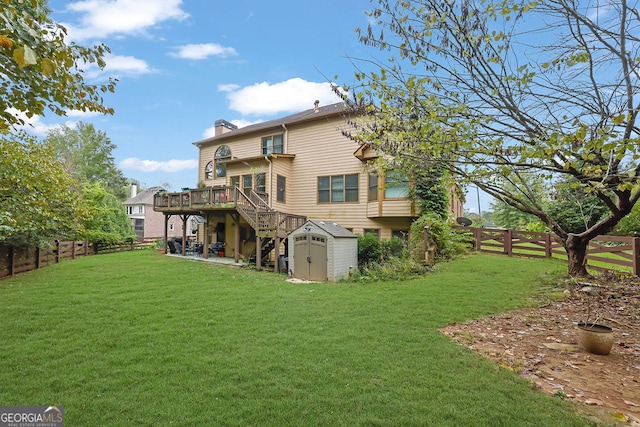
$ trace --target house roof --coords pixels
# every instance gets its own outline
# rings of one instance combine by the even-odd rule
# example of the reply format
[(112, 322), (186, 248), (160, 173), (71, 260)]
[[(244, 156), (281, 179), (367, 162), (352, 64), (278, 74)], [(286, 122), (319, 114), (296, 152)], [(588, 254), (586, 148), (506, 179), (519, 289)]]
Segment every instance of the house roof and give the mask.
[(313, 108), (288, 116), (251, 125), (240, 128), (236, 130), (229, 131), (219, 135), (192, 143), (199, 147), (210, 144), (240, 135), (256, 132), (271, 128), (277, 128), (288, 125), (311, 121), (344, 113), (347, 109), (346, 103), (340, 102), (324, 106), (320, 106), (317, 111)]
[(335, 222), (328, 221), (312, 220), (308, 220), (303, 227), (309, 224), (312, 224), (317, 227), (326, 232), (334, 237), (341, 237), (356, 238), (357, 236), (353, 233)]
[(138, 204), (152, 205), (154, 196), (159, 190), (163, 190), (164, 188), (160, 186), (152, 187), (141, 191), (134, 197), (127, 199), (122, 203), (125, 205), (140, 205)]

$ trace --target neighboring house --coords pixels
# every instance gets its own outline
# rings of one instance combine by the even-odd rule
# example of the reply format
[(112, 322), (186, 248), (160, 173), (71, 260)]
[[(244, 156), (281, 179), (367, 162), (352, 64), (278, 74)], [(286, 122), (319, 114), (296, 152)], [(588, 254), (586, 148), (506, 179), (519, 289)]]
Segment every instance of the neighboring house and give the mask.
[[(137, 193), (137, 187), (134, 183), (131, 187), (131, 197), (123, 202), (127, 214), (131, 221), (138, 240), (150, 240), (164, 237), (165, 227), (165, 215), (160, 212), (156, 212), (153, 208), (154, 195), (160, 191), (164, 191), (164, 187), (152, 187)], [(167, 218), (167, 231), (168, 237), (182, 236), (182, 221), (177, 217), (172, 216)], [(187, 233), (191, 236), (191, 230)]]
[[(281, 240), (309, 219), (335, 222), (356, 234), (373, 233), (382, 239), (408, 236), (411, 222), (419, 215), (414, 204), (408, 197), (408, 182), (393, 172), (377, 174), (373, 161), (379, 156), (370, 148), (356, 144), (340, 132), (348, 126), (345, 120), (345, 103), (338, 103), (321, 107), (316, 102), (314, 108), (282, 118), (240, 128), (224, 120), (215, 121), (215, 136), (193, 143), (199, 150), (198, 189), (156, 197), (154, 209), (167, 214), (202, 215), (205, 219), (197, 238), (207, 246), (216, 241), (225, 243), (225, 254), (234, 254), (235, 258), (264, 258), (275, 248), (275, 259), (280, 254)], [(462, 216), (461, 203), (452, 196), (451, 215)]]

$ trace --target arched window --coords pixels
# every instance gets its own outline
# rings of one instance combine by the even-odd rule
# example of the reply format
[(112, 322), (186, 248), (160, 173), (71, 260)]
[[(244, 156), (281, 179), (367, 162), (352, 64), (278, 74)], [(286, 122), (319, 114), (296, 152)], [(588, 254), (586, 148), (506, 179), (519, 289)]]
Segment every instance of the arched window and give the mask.
[(207, 163), (206, 167), (205, 165), (204, 175), (204, 179), (207, 180), (212, 179), (213, 177), (213, 162), (211, 161)]
[(225, 145), (221, 145), (216, 151), (215, 156), (215, 178), (226, 177), (226, 166), (225, 161), (231, 160), (231, 151), (229, 147)]

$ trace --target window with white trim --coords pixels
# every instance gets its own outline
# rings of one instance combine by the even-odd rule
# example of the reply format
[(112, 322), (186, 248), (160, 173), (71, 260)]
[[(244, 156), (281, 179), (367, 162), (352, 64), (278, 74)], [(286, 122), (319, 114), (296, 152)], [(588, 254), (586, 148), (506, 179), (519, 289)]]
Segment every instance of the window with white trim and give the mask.
[(262, 155), (273, 154), (282, 154), (284, 149), (283, 140), (283, 135), (282, 134), (278, 135), (275, 135), (262, 138)]
[(231, 159), (231, 151), (229, 147), (225, 145), (221, 145), (216, 151), (215, 156), (215, 178), (226, 177), (226, 164), (225, 162)]

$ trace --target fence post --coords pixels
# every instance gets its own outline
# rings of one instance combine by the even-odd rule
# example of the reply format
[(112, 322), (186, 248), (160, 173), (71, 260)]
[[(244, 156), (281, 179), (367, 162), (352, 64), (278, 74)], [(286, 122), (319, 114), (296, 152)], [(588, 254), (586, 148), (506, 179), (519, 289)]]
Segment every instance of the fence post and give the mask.
[(633, 255), (633, 274), (637, 276), (640, 276), (640, 238), (636, 237), (635, 236), (632, 240)]
[(35, 250), (36, 252), (35, 258), (36, 262), (35, 268), (38, 269), (40, 268), (41, 260), (41, 251), (39, 246), (36, 246)]
[(552, 248), (551, 244), (552, 244), (551, 234), (549, 232), (545, 233), (545, 255), (548, 259), (552, 257)]
[(503, 241), (504, 253), (511, 257), (512, 253), (512, 229), (507, 229), (509, 230), (505, 230)]
[(89, 242), (90, 241), (86, 240), (84, 242), (84, 255), (85, 257), (88, 256), (89, 252), (89, 247), (88, 249), (89, 243)]
[(55, 241), (56, 247), (56, 253), (55, 262), (58, 263), (60, 262), (60, 241), (58, 240)]
[(424, 260), (427, 265), (432, 265), (435, 261), (435, 246), (431, 243), (429, 235), (430, 230), (430, 226), (425, 226), (423, 233), (423, 246)]
[(481, 237), (482, 233), (481, 228), (474, 228), (475, 250), (479, 252), (481, 249)]

